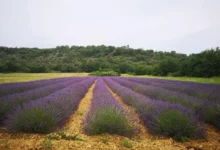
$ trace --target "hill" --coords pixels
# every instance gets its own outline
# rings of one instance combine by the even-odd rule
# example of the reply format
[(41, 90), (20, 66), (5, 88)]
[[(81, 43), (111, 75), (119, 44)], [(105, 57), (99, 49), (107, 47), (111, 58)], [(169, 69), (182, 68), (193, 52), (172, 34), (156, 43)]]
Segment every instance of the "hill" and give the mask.
[(203, 77), (220, 76), (220, 50), (219, 48), (207, 50), (197, 54), (188, 55), (176, 53), (175, 51), (167, 52), (129, 48), (128, 46), (118, 47), (100, 45), (102, 46), (71, 46), (73, 47), (65, 46), (58, 46), (55, 48), (44, 49), (34, 48), (18, 48), (0, 47), (0, 72), (55, 72), (90, 72), (100, 70), (113, 70), (120, 73), (125, 73), (139, 75), (149, 74), (150, 75), (159, 75), (164, 76), (168, 75), (179, 76), (192, 76)]

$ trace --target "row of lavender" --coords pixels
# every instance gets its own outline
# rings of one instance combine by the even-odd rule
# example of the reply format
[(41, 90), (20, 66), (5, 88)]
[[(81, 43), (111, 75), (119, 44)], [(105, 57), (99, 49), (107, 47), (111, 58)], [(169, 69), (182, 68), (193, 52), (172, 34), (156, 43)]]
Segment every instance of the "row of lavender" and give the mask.
[(220, 85), (218, 84), (207, 84), (191, 82), (175, 81), (170, 80), (166, 80), (150, 78), (126, 78), (130, 81), (132, 81), (140, 83), (147, 85), (164, 88), (169, 90), (176, 91), (188, 94), (188, 95), (196, 97), (202, 99), (204, 99), (212, 101), (220, 101)]
[(133, 134), (133, 133), (138, 130), (135, 129), (139, 129), (134, 126), (134, 121), (131, 115), (129, 118), (128, 110), (125, 110), (113, 96), (107, 88), (102, 78), (99, 78), (95, 86), (93, 93), (92, 103), (89, 111), (86, 118), (84, 119), (83, 124), (85, 132), (90, 135), (91, 134), (104, 134), (102, 133), (117, 134), (127, 136), (129, 136)]
[[(191, 96), (186, 93), (178, 91), (174, 91), (160, 87), (150, 84), (146, 81), (148, 79), (134, 79), (128, 78), (130, 79), (118, 78), (111, 78), (115, 81), (116, 81), (122, 85), (127, 87), (133, 90), (144, 95), (146, 96), (144, 97), (165, 101), (170, 103), (179, 104), (183, 106), (191, 109), (197, 114), (198, 114), (201, 120), (211, 124), (217, 127), (218, 128), (220, 128), (220, 104), (218, 100), (213, 100), (203, 99), (193, 96)], [(207, 85), (211, 88), (217, 87), (217, 85)], [(196, 85), (194, 82), (193, 84), (194, 88)], [(185, 85), (189, 83), (184, 83), (184, 87)], [(169, 82), (167, 81), (161, 81), (164, 82)]]
[(10, 83), (0, 84), (0, 96), (3, 96), (8, 95), (13, 93), (17, 93), (24, 92), (24, 91), (34, 89), (48, 85), (56, 84), (57, 83), (66, 81), (72, 78), (68, 77), (65, 77), (67, 78), (59, 78), (43, 80), (34, 81), (28, 82), (24, 82)]
[(181, 141), (183, 137), (194, 138), (200, 138), (205, 136), (205, 129), (202, 123), (198, 119), (196, 115), (193, 111), (182, 106), (178, 104), (173, 104), (156, 99), (154, 99), (138, 93), (131, 89), (122, 85), (120, 81), (125, 79), (112, 78), (106, 77), (104, 79), (107, 85), (122, 98), (123, 101), (134, 108), (140, 116), (143, 121), (150, 132), (155, 133), (161, 134), (176, 138)]
[(80, 77), (76, 78), (75, 77), (73, 78), (69, 78), (68, 80), (64, 80), (64, 82), (59, 82), (54, 84), (48, 85), (38, 88), (33, 89), (18, 93), (15, 93), (13, 94), (0, 97), (0, 123), (1, 125), (3, 121), (9, 112), (10, 113), (13, 109), (13, 108), (21, 105), (30, 101), (36, 100), (37, 99), (42, 98), (52, 93), (62, 89), (70, 85), (85, 79)]
[(80, 101), (86, 93), (91, 85), (92, 85), (96, 78), (94, 77), (88, 77), (83, 80), (74, 83), (68, 86), (45, 97), (30, 101), (23, 104), (15, 107), (7, 116), (3, 124), (11, 131), (36, 132), (41, 133), (48, 133), (65, 124), (65, 123), (73, 112), (76, 110)]

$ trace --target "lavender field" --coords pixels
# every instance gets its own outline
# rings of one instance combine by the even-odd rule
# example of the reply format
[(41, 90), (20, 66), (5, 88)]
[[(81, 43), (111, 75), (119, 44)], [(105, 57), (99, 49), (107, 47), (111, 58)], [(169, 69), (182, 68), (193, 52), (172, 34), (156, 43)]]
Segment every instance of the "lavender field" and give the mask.
[[(24, 134), (28, 133), (35, 134), (41, 133), (50, 139), (57, 140), (59, 136), (61, 139), (76, 140), (76, 135), (68, 136), (62, 131), (70, 124), (79, 124), (79, 131), (82, 137), (86, 138), (96, 135), (100, 136), (107, 135), (116, 135), (131, 139), (143, 133), (143, 127), (150, 136), (170, 138), (180, 142), (191, 140), (207, 139), (209, 135), (209, 128), (212, 128), (219, 136), (220, 122), (220, 85), (214, 84), (206, 84), (158, 79), (114, 77), (97, 77), (71, 77), (43, 80), (27, 82), (0, 84), (0, 135), (11, 133), (15, 134), (20, 133)], [(80, 118), (77, 122), (76, 115)], [(85, 102), (86, 106), (82, 109)], [(137, 116), (132, 115), (135, 113)]]

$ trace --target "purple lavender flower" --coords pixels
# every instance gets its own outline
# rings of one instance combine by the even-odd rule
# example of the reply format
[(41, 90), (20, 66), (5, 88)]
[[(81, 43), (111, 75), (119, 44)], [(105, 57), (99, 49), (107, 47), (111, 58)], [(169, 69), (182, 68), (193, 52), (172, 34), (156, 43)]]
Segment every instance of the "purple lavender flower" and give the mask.
[(31, 90), (45, 86), (59, 83), (60, 82), (64, 82), (72, 78), (73, 77), (67, 77), (65, 78), (59, 78), (43, 80), (32, 81), (30, 82), (24, 82), (10, 83), (0, 84), (0, 97), (3, 96), (4, 96), (15, 93), (19, 93), (29, 90)]
[(73, 78), (69, 78), (67, 81), (63, 82), (59, 82), (55, 84), (49, 85), (35, 89), (26, 91), (27, 92), (17, 93), (1, 97), (0, 98), (0, 124), (2, 123), (8, 113), (13, 110), (13, 108), (23, 104), (24, 103), (41, 98), (42, 98), (66, 87), (70, 85), (85, 79), (80, 77), (76, 78), (75, 77)]
[[(193, 110), (198, 114), (200, 119), (217, 127), (218, 128), (220, 128), (219, 122), (220, 110), (220, 103), (217, 101), (213, 100), (213, 101), (201, 99), (187, 95), (187, 94), (180, 92), (167, 90), (163, 88), (144, 84), (130, 81), (123, 78), (120, 78), (112, 77), (113, 80), (118, 82), (118, 83), (131, 89), (146, 96), (146, 97), (156, 99), (162, 100), (167, 102), (176, 104), (180, 104), (185, 107), (189, 108)], [(210, 108), (212, 109), (207, 109)]]
[[(198, 121), (198, 119), (196, 115), (192, 110), (185, 108), (182, 106), (178, 104), (171, 104), (167, 102), (158, 100), (159, 99), (153, 99), (149, 97), (147, 97), (121, 85), (121, 84), (117, 83), (110, 78), (108, 77), (109, 78), (104, 78), (104, 79), (108, 86), (120, 96), (124, 102), (131, 106), (135, 108), (137, 112), (140, 116), (144, 122), (147, 127), (149, 128), (152, 133), (156, 133), (173, 137), (177, 139), (177, 140), (181, 140), (184, 137), (189, 137), (200, 138), (205, 136), (205, 129), (202, 123)], [(168, 123), (171, 126), (167, 126)], [(164, 119), (164, 115), (165, 117), (167, 119)]]
[(127, 80), (136, 82), (141, 83), (147, 85), (164, 88), (165, 89), (173, 91), (181, 92), (189, 95), (198, 98), (211, 101), (216, 101), (220, 102), (220, 85), (216, 84), (209, 84), (190, 82), (176, 81), (159, 79), (149, 78), (126, 78)]
[(133, 126), (133, 120), (131, 115), (129, 119), (129, 116), (126, 109), (125, 110), (113, 96), (107, 88), (104, 83), (102, 78), (99, 78), (94, 89), (92, 104), (87, 116), (83, 121), (84, 129), (87, 134), (104, 134), (102, 133), (116, 134), (128, 136), (133, 134), (135, 130), (138, 131), (137, 127)]
[(61, 126), (65, 124), (67, 120), (70, 116), (77, 108), (80, 101), (83, 97), (96, 78), (94, 77), (88, 77), (87, 79), (76, 83), (69, 86), (50, 95), (41, 99), (32, 101), (28, 103), (26, 103), (21, 106), (15, 107), (15, 109), (10, 113), (9, 113), (5, 122), (5, 126), (11, 131), (35, 132), (43, 133), (47, 133), (52, 131), (56, 128)]

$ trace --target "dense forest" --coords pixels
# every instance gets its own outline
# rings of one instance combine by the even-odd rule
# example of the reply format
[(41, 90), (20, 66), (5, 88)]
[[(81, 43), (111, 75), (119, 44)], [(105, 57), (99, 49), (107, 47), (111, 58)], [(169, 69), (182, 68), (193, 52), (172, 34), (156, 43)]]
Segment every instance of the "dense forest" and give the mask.
[(175, 53), (175, 51), (167, 52), (129, 48), (129, 46), (117, 47), (100, 45), (102, 46), (71, 46), (73, 47), (66, 46), (58, 46), (55, 48), (46, 49), (30, 48), (16, 48), (0, 47), (0, 72), (31, 72), (35, 73), (46, 72), (91, 72), (101, 70), (111, 70), (120, 73), (124, 73), (138, 75), (157, 75), (164, 76), (168, 75), (175, 76), (186, 76), (205, 77), (220, 76), (220, 49), (218, 48), (206, 50), (198, 54), (192, 54), (188, 56), (184, 54)]

